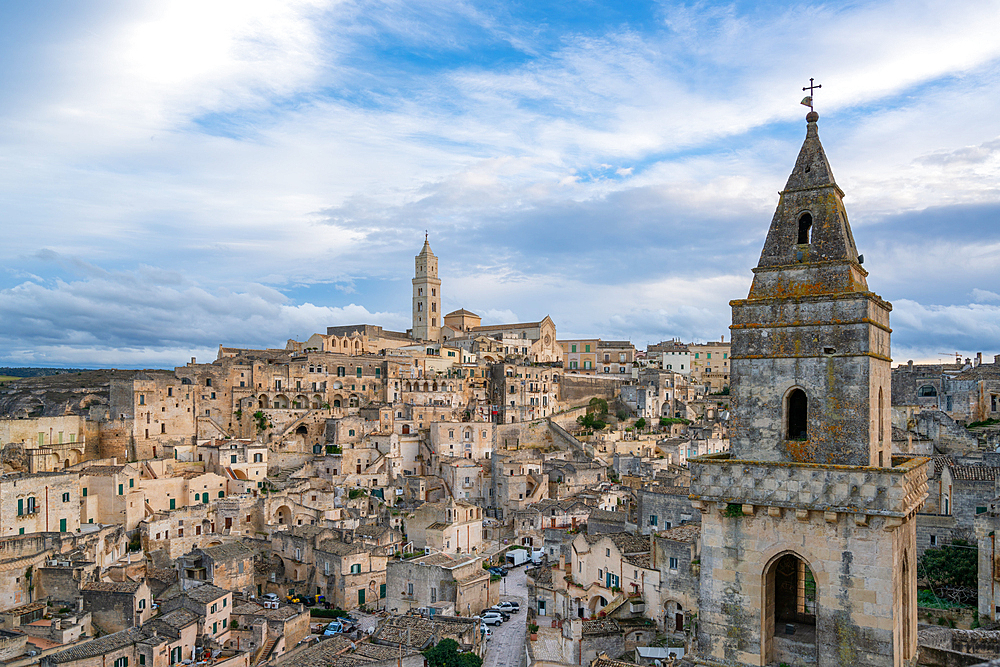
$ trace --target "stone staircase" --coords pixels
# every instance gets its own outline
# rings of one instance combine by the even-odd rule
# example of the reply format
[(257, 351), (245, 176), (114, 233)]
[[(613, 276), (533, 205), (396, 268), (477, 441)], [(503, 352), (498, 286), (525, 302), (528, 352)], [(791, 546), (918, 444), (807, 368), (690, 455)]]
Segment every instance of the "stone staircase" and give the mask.
[(284, 489), (289, 483), (290, 478), (296, 473), (302, 470), (306, 466), (304, 464), (297, 466), (284, 468), (280, 468), (277, 473), (267, 475), (267, 480), (278, 489)]
[(255, 667), (266, 661), (277, 642), (278, 637), (273, 636), (266, 641), (257, 655), (252, 664)]

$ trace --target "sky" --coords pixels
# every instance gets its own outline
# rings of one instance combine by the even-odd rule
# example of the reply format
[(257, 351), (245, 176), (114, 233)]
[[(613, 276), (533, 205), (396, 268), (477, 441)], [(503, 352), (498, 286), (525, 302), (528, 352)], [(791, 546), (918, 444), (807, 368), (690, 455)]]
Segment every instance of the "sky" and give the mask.
[(871, 288), (891, 303), (895, 362), (1000, 354), (1000, 39), (1000, 0), (850, 2), (432, 1), (50, 2), (0, 4), (0, 366), (163, 367), (215, 359), (219, 346), (278, 347), (338, 324), (375, 323), (398, 331), (409, 328), (413, 262), (427, 232), (439, 262), (444, 312), (464, 307), (481, 315), (485, 324), (553, 318), (560, 336), (629, 339), (639, 347), (671, 338), (692, 342), (729, 338), (730, 300), (746, 296), (771, 217), (805, 134), (802, 87), (815, 77), (820, 134), (845, 200)]

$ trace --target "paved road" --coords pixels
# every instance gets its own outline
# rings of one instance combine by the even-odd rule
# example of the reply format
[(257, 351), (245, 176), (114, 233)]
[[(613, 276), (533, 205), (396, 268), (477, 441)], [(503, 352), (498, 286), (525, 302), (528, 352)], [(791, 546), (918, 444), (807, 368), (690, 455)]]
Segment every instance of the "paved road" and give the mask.
[(483, 667), (519, 667), (524, 654), (526, 635), (527, 600), (526, 576), (523, 566), (511, 569), (500, 585), (500, 601), (510, 600), (519, 602), (520, 608), (518, 614), (512, 615), (509, 621), (498, 626), (491, 626), (493, 636), (488, 641)]

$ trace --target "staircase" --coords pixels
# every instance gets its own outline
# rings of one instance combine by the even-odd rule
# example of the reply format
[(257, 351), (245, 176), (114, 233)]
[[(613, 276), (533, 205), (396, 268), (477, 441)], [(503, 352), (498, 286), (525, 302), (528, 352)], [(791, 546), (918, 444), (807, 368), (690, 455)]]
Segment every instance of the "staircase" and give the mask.
[(275, 475), (268, 475), (267, 479), (277, 488), (281, 489), (288, 485), (290, 478), (296, 473), (302, 470), (306, 466), (303, 464), (295, 467), (281, 468)]
[(269, 638), (264, 644), (251, 664), (255, 667), (263, 662), (265, 662), (271, 653), (279, 637), (275, 636)]
[(619, 609), (628, 599), (628, 597), (622, 593), (619, 593), (611, 602), (600, 610), (605, 613), (606, 616), (609, 616), (615, 611)]

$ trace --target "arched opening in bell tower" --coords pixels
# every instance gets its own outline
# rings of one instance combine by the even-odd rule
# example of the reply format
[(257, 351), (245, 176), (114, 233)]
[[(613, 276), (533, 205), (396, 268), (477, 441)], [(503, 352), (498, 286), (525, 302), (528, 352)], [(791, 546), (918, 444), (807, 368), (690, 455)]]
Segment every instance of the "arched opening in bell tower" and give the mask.
[(794, 388), (787, 395), (785, 401), (785, 410), (786, 414), (785, 425), (785, 439), (790, 440), (807, 440), (808, 406), (808, 399), (804, 391), (800, 388)]
[(798, 220), (798, 244), (810, 244), (811, 230), (813, 220), (811, 214), (807, 212), (801, 215)]
[(776, 557), (765, 571), (764, 642), (766, 662), (787, 662), (791, 664), (797, 661), (797, 657), (815, 651), (817, 604), (816, 584), (812, 571), (804, 559), (793, 553), (787, 552)]

